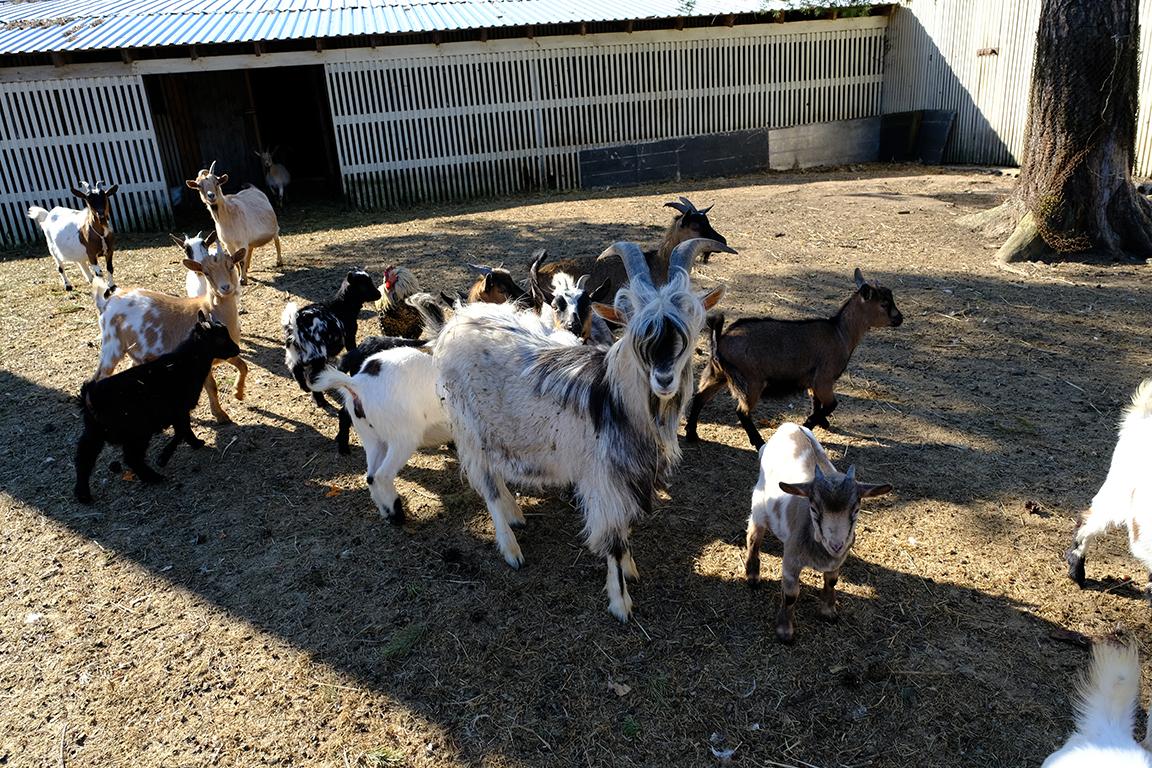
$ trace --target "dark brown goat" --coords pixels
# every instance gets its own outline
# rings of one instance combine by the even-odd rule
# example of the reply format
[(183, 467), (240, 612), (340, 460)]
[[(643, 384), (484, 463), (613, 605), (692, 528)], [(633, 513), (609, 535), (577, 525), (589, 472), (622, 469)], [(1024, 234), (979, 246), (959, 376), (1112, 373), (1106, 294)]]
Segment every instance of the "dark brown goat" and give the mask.
[(508, 271), (500, 267), (491, 267), (484, 265), (468, 264), (473, 269), (482, 274), (469, 289), (466, 298), (466, 302), (503, 303), (509, 301), (514, 301), (526, 295), (525, 289), (515, 282)]
[[(691, 201), (681, 196), (678, 200), (663, 204), (678, 212), (669, 225), (659, 246), (644, 253), (654, 284), (658, 286), (667, 282), (669, 257), (673, 249), (681, 243), (694, 238), (705, 238), (727, 244), (726, 238), (712, 228), (707, 215), (713, 206), (698, 210)], [(540, 267), (540, 277), (547, 281), (557, 272), (565, 272), (575, 279), (590, 273), (589, 285), (600, 286), (607, 283), (610, 298), (629, 281), (621, 258), (614, 253), (600, 255), (597, 259), (563, 259)], [(700, 258), (706, 264), (710, 254), (704, 253)]]
[(711, 356), (690, 407), (686, 429), (687, 441), (698, 441), (697, 424), (700, 412), (726, 383), (737, 404), (737, 414), (753, 446), (759, 448), (764, 442), (750, 416), (760, 397), (783, 397), (798, 391), (810, 390), (814, 409), (803, 425), (810, 429), (819, 426), (830, 428), (828, 418), (837, 406), (834, 385), (847, 366), (855, 349), (871, 328), (901, 326), (903, 318), (894, 301), (891, 290), (865, 281), (860, 270), (855, 269), (857, 290), (833, 317), (791, 321), (768, 318), (748, 318), (737, 320), (725, 332), (723, 314), (715, 314), (707, 320), (711, 333)]

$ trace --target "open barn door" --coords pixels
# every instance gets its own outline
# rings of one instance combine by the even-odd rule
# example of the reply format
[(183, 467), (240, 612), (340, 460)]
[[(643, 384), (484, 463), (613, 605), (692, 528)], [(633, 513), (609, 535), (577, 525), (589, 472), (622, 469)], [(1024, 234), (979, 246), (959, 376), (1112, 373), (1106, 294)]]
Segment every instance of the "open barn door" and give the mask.
[(25, 215), (30, 205), (79, 207), (82, 203), (69, 192), (80, 178), (95, 183), (100, 180), (121, 185), (114, 201), (114, 224), (117, 230), (160, 230), (172, 219), (150, 111), (139, 75), (0, 83), (0, 215), (0, 242), (9, 246), (38, 237), (37, 225)]

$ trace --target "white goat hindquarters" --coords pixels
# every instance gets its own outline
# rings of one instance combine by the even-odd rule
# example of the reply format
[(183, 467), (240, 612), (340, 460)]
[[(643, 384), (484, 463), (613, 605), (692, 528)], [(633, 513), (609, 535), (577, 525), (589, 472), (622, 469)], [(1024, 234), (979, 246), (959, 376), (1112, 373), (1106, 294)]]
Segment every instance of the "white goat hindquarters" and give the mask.
[[(435, 365), (430, 355), (415, 348), (399, 347), (369, 356), (356, 375), (350, 377), (329, 366), (317, 376), (313, 386), (318, 391), (337, 389), (341, 394), (366, 453), (366, 478), (372, 498), (380, 515), (397, 524), (404, 521), (403, 503), (395, 488), (395, 477), (419, 448), (438, 446), (452, 441), (452, 434), (435, 387)], [(363, 410), (357, 411), (356, 400)]]
[(767, 442), (759, 450), (760, 473), (752, 494), (750, 522), (760, 528), (767, 526), (781, 542), (788, 542), (795, 532), (791, 528), (789, 510), (792, 505), (802, 509), (806, 516), (807, 500), (784, 492), (779, 485), (780, 481), (795, 484), (813, 481), (817, 462), (826, 475), (835, 474), (836, 470), (810, 430), (798, 424), (787, 422), (780, 426)]

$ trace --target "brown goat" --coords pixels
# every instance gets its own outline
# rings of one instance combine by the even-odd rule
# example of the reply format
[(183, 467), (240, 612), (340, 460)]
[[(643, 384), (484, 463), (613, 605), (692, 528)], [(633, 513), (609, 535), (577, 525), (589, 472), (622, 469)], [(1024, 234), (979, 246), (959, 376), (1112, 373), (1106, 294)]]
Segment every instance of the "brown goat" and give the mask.
[(738, 417), (753, 446), (757, 448), (765, 444), (750, 416), (761, 396), (782, 397), (803, 390), (811, 391), (813, 410), (803, 425), (810, 429), (819, 426), (830, 428), (828, 417), (838, 406), (833, 387), (846, 368), (856, 347), (871, 328), (901, 326), (903, 318), (894, 301), (891, 290), (865, 281), (860, 270), (855, 269), (857, 290), (833, 317), (790, 321), (771, 318), (746, 318), (735, 321), (725, 332), (723, 314), (715, 314), (707, 320), (711, 333), (711, 354), (690, 407), (686, 428), (687, 441), (698, 441), (697, 423), (701, 411), (726, 383), (736, 403)]
[(466, 296), (466, 302), (471, 303), (479, 302), (488, 303), (502, 303), (519, 299), (525, 296), (527, 291), (515, 282), (508, 271), (500, 267), (491, 267), (484, 265), (468, 264), (471, 269), (478, 271), (481, 275), (469, 289)]
[[(706, 214), (713, 208), (697, 209), (691, 201), (681, 196), (678, 200), (663, 204), (678, 211), (669, 225), (659, 246), (645, 251), (644, 255), (655, 285), (659, 286), (667, 282), (669, 257), (674, 248), (681, 243), (694, 238), (705, 238), (727, 244), (726, 238), (713, 229)], [(607, 283), (610, 298), (629, 281), (621, 258), (613, 252), (601, 255), (594, 260), (582, 259), (564, 259), (542, 266), (538, 275), (547, 282), (556, 272), (565, 272), (575, 279), (590, 273), (589, 285), (600, 286)], [(706, 264), (710, 254), (703, 253), (700, 260)]]

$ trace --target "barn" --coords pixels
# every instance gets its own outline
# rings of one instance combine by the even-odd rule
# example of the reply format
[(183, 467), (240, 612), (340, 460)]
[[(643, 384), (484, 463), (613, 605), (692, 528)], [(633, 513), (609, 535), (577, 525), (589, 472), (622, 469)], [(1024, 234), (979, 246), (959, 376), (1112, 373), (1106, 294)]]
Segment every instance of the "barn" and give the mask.
[[(182, 182), (214, 159), (236, 184), (263, 184), (256, 148), (274, 148), (295, 179), (293, 195), (342, 196), (354, 207), (374, 209), (546, 190), (564, 190), (878, 159), (942, 159), (947, 162), (1013, 163), (1020, 150), (1039, 0), (1010, 4), (973, 0), (798, 7), (794, 0), (628, 0), (572, 4), (551, 0), (202, 0), (173, 5), (147, 0), (27, 0), (0, 6), (0, 241), (10, 246), (37, 235), (24, 213), (29, 204), (71, 204), (70, 188), (78, 177), (119, 181), (119, 228), (155, 231), (171, 221), (174, 206), (188, 204)], [(1141, 119), (1141, 165), (1147, 166), (1152, 147), (1146, 107)]]

